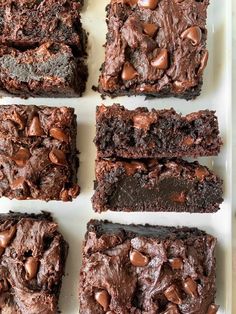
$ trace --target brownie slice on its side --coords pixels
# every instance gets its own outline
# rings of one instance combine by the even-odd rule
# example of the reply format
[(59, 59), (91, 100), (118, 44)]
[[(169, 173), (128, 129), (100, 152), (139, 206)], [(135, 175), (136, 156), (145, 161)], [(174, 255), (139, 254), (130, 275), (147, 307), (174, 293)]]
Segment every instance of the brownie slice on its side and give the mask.
[(63, 44), (52, 44), (46, 43), (37, 48), (27, 50), (23, 51), (5, 46), (0, 46), (0, 88), (3, 90), (22, 97), (37, 96), (60, 97), (72, 97), (81, 96), (84, 91), (87, 78), (87, 69), (82, 59), (75, 56), (71, 48)]
[(0, 214), (0, 312), (3, 314), (34, 314), (38, 313), (47, 314), (56, 314), (57, 312), (59, 295), (67, 256), (68, 246), (63, 237), (58, 230), (58, 225), (52, 219), (49, 213), (44, 213), (37, 215), (33, 215), (17, 213)]
[(216, 281), (215, 283), (216, 272), (215, 257), (214, 257), (216, 242), (215, 238), (198, 229), (185, 227), (181, 228), (159, 226), (125, 225), (115, 224), (105, 221), (93, 220), (89, 222), (84, 245), (82, 266), (80, 276), (80, 314), (99, 314), (108, 313), (137, 314), (145, 313), (152, 314), (156, 313), (165, 314), (215, 314), (219, 307), (215, 305)]
[(0, 177), (0, 196), (5, 196), (9, 198), (24, 199), (59, 200), (68, 201), (75, 197), (79, 194), (79, 187), (77, 183), (77, 177), (78, 161), (76, 145), (76, 137), (77, 131), (76, 116), (73, 108), (61, 107), (62, 108), (53, 107), (12, 105), (10, 106), (0, 106), (0, 158), (1, 162)]
[(194, 0), (183, 1), (171, 0), (111, 0), (107, 8), (107, 20), (108, 30), (106, 44), (105, 59), (100, 76), (98, 89), (102, 94), (114, 97), (124, 95), (145, 95), (157, 97), (169, 97), (173, 96), (189, 100), (199, 95), (201, 91), (203, 73), (208, 61), (208, 52), (206, 48), (207, 34), (206, 23), (209, 0), (198, 1)]
[(117, 104), (107, 107), (103, 105), (97, 107), (96, 118), (96, 136), (94, 141), (97, 147), (98, 153), (98, 157), (103, 158), (113, 157), (114, 158), (127, 158), (131, 159), (148, 158), (173, 157), (186, 157), (213, 156), (219, 154), (222, 143), (219, 132), (218, 120), (214, 111), (204, 110), (183, 116), (176, 113), (174, 109), (166, 110), (157, 110), (153, 109), (150, 111), (144, 107), (133, 110), (129, 110)]
[(223, 193), (222, 180), (213, 173), (206, 167), (202, 166), (197, 162), (191, 163), (183, 160), (175, 159), (151, 159), (147, 160), (135, 161), (126, 160), (121, 161), (99, 160), (96, 164), (96, 190), (92, 199), (94, 211), (100, 212), (108, 210), (117, 211), (169, 211), (176, 212), (205, 213), (216, 212), (223, 201)]

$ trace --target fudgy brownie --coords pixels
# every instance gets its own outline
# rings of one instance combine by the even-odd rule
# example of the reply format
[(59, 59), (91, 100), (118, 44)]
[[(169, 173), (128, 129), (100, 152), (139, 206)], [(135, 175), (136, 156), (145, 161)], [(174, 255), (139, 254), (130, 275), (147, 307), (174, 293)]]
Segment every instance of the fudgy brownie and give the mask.
[(77, 131), (76, 116), (73, 108), (69, 108), (63, 107), (59, 108), (53, 107), (12, 105), (10, 106), (0, 106), (0, 158), (1, 162), (0, 173), (0, 196), (5, 196), (9, 198), (24, 199), (59, 200), (68, 201), (75, 197), (79, 194), (79, 187), (77, 184), (77, 176), (78, 162), (76, 144), (76, 137)]
[(197, 162), (192, 163), (182, 160), (175, 159), (171, 160), (161, 159), (157, 160), (153, 159), (134, 161), (127, 160), (119, 161), (101, 160), (96, 162), (96, 190), (92, 199), (94, 210), (100, 212), (108, 210), (117, 211), (157, 211), (196, 212), (206, 213), (209, 212), (216, 212), (223, 200), (222, 195), (223, 195), (222, 180), (218, 177), (206, 167), (202, 166)]
[(87, 69), (82, 59), (74, 56), (71, 48), (63, 44), (52, 44), (46, 43), (37, 48), (21, 51), (17, 49), (4, 46), (0, 46), (0, 88), (10, 93), (24, 97), (33, 96), (66, 97), (73, 97), (80, 96), (84, 91), (87, 78)]
[(28, 47), (42, 44), (49, 41), (55, 43), (63, 43), (69, 45), (76, 46), (82, 53), (84, 49), (84, 42), (86, 37), (82, 28), (79, 14), (80, 4), (75, 0), (5, 0), (0, 2), (0, 42), (3, 44)]
[(80, 276), (80, 314), (120, 313), (125, 314), (157, 314), (215, 314), (219, 308), (215, 303), (216, 284), (215, 279), (215, 259), (214, 255), (216, 243), (216, 239), (202, 231), (195, 228), (179, 228), (160, 226), (125, 225), (115, 224), (105, 221), (93, 220), (89, 222), (84, 245), (82, 266)]
[(210, 0), (190, 0), (186, 1), (176, 0), (112, 0), (107, 7), (107, 20), (108, 28), (105, 57), (105, 61), (103, 65), (98, 88), (103, 95), (108, 95), (113, 97), (123, 95), (148, 95), (158, 97), (168, 97), (173, 96), (188, 99), (194, 98), (200, 94), (203, 72), (207, 64), (208, 54), (206, 47), (207, 31), (206, 27), (207, 9)]
[(214, 111), (204, 110), (183, 116), (175, 112), (174, 109), (166, 110), (157, 110), (153, 109), (149, 112), (147, 108), (138, 108), (134, 110), (129, 110), (115, 103), (113, 106), (107, 107), (104, 105), (97, 107), (96, 120), (96, 134), (95, 141), (98, 151), (98, 156), (102, 158), (110, 157), (135, 158), (178, 157), (213, 156), (219, 153), (222, 142), (219, 136), (219, 130), (218, 121)]
[(38, 313), (47, 314), (56, 314), (62, 279), (64, 271), (68, 248), (67, 244), (58, 230), (58, 225), (53, 220), (49, 213), (44, 213), (37, 215), (32, 215), (15, 213), (9, 214), (0, 214), (0, 312), (3, 314), (34, 314)]

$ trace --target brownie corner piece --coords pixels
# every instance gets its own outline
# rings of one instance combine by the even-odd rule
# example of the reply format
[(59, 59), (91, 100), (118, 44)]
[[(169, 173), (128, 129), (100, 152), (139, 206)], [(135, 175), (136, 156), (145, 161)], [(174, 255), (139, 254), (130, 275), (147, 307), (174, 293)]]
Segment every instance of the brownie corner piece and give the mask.
[(47, 201), (52, 200), (58, 200), (69, 201), (78, 196), (80, 190), (77, 181), (77, 173), (79, 162), (77, 154), (76, 143), (77, 128), (76, 117), (73, 108), (65, 107), (28, 106), (20, 105), (4, 105), (0, 107), (0, 147), (1, 169), (0, 196), (5, 196), (11, 199), (38, 199)]
[(0, 309), (1, 313), (5, 313), (34, 314), (39, 313), (56, 314), (58, 309), (58, 302), (68, 249), (68, 245), (58, 230), (58, 226), (48, 213), (34, 214), (11, 213), (9, 214), (0, 214)]
[(203, 73), (208, 61), (208, 52), (206, 48), (207, 33), (206, 24), (208, 0), (198, 1), (193, 0), (187, 1), (164, 0), (158, 1), (119, 1), (113, 0), (107, 8), (107, 19), (108, 29), (105, 56), (105, 61), (102, 67), (98, 88), (101, 93), (113, 97), (125, 95), (144, 95), (158, 97), (177, 97), (189, 100), (197, 97), (201, 91)]
[(79, 291), (80, 305), (80, 313), (94, 313), (98, 314), (111, 313), (139, 314), (143, 313), (180, 314), (198, 313), (210, 314), (217, 313), (218, 307), (215, 303), (216, 285), (216, 270), (215, 253), (216, 239), (202, 231), (195, 228), (184, 227), (180, 228), (159, 226), (141, 225), (126, 225), (114, 224), (107, 221), (93, 220), (89, 222), (84, 244), (82, 266), (80, 274), (80, 287)]

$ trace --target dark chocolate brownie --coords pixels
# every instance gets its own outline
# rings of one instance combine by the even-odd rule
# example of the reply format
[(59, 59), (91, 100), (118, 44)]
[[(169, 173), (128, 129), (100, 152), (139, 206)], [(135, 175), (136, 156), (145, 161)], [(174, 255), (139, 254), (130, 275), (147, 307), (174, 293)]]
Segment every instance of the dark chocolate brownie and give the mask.
[(175, 159), (171, 160), (162, 159), (156, 160), (149, 159), (140, 161), (119, 161), (101, 160), (96, 162), (96, 190), (92, 199), (94, 210), (100, 212), (108, 210), (117, 211), (165, 211), (188, 212), (194, 213), (197, 212), (205, 213), (210, 212), (216, 212), (223, 200), (222, 195), (223, 195), (222, 180), (218, 177), (206, 167), (202, 166), (197, 162), (192, 163), (182, 160)]
[(80, 275), (80, 314), (111, 314), (115, 313), (130, 314), (216, 314), (218, 307), (215, 303), (216, 284), (215, 279), (215, 259), (214, 255), (216, 243), (215, 238), (198, 229), (185, 227), (179, 228), (159, 226), (125, 225), (115, 224), (105, 221), (93, 220), (89, 222), (84, 245), (82, 267)]
[(9, 214), (0, 214), (0, 313), (5, 314), (56, 314), (60, 289), (66, 261), (68, 246), (63, 237), (58, 231), (58, 225), (53, 220), (49, 213), (44, 213), (37, 215), (32, 215), (15, 213)]
[(69, 45), (76, 46), (82, 53), (84, 49), (86, 37), (82, 28), (79, 14), (80, 4), (75, 0), (5, 0), (0, 2), (0, 42), (3, 44), (18, 46), (24, 46), (28, 47), (42, 44), (49, 41), (55, 43), (63, 43)]
[(33, 96), (66, 97), (75, 97), (80, 96), (84, 91), (87, 78), (87, 69), (83, 61), (83, 59), (75, 57), (70, 47), (63, 44), (52, 44), (46, 43), (37, 48), (22, 51), (5, 46), (0, 46), (0, 88), (10, 93), (24, 97)]
[(204, 110), (183, 116), (175, 112), (174, 109), (166, 110), (157, 110), (153, 109), (149, 112), (147, 108), (138, 108), (134, 110), (130, 110), (126, 109), (122, 106), (116, 104), (109, 107), (104, 106), (104, 105), (97, 107), (96, 120), (96, 136), (95, 141), (98, 151), (98, 156), (103, 158), (110, 157), (135, 158), (178, 157), (213, 156), (219, 153), (222, 142), (219, 136), (219, 130), (218, 121), (214, 111)]
[(78, 162), (76, 146), (76, 137), (77, 131), (76, 116), (73, 108), (69, 108), (63, 107), (59, 108), (53, 107), (12, 105), (10, 106), (0, 106), (0, 157), (1, 161), (0, 174), (0, 196), (5, 196), (9, 198), (24, 199), (59, 200), (68, 201), (75, 197), (79, 194), (79, 187), (77, 184), (77, 174)]
[(102, 94), (114, 97), (122, 95), (148, 95), (158, 97), (168, 97), (173, 96), (188, 99), (194, 98), (200, 94), (202, 83), (202, 76), (208, 60), (208, 52), (206, 48), (207, 31), (206, 27), (207, 9), (210, 0), (185, 0), (112, 0), (107, 8), (107, 20), (108, 28), (105, 57), (105, 61), (103, 65), (98, 88)]

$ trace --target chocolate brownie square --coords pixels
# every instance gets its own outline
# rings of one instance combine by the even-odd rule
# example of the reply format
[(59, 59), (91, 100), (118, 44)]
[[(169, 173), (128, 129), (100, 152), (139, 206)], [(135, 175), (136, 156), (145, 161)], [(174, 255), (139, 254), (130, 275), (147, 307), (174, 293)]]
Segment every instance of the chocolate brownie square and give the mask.
[(49, 213), (44, 213), (37, 215), (14, 213), (0, 215), (0, 312), (3, 314), (56, 314), (58, 309), (58, 300), (64, 271), (68, 248), (67, 244), (58, 230), (58, 226), (52, 219)]
[(184, 227), (180, 228), (160, 226), (125, 225), (115, 224), (105, 221), (91, 220), (88, 224), (88, 229), (85, 237), (82, 266), (80, 276), (80, 314), (87, 314), (119, 313), (126, 314), (191, 314), (215, 314), (219, 308), (215, 304), (216, 282), (216, 272), (215, 253), (216, 239), (202, 231), (195, 228)]
[(207, 31), (206, 27), (207, 11), (209, 0), (198, 1), (194, 0), (183, 1), (171, 0), (111, 0), (107, 8), (107, 19), (108, 29), (106, 45), (105, 58), (100, 77), (98, 90), (104, 95), (114, 97), (124, 95), (145, 95), (159, 97), (168, 97), (173, 96), (189, 100), (194, 98), (200, 94), (202, 83), (202, 76), (208, 60), (208, 53), (206, 49)]
[(73, 51), (70, 47), (63, 44), (54, 44), (46, 43), (36, 48), (29, 49), (24, 51), (6, 46), (0, 46), (0, 89), (19, 96), (26, 98), (30, 96), (65, 97), (76, 97), (81, 96), (84, 91), (87, 78), (87, 67), (85, 66), (83, 58), (80, 58), (74, 55)]
[(117, 104), (107, 107), (103, 105), (97, 107), (96, 118), (96, 136), (94, 141), (97, 147), (98, 155), (99, 158), (106, 158), (110, 157), (117, 158), (128, 158), (132, 159), (145, 158), (178, 157), (188, 157), (211, 156), (217, 155), (220, 151), (222, 141), (219, 135), (219, 129), (218, 120), (214, 111), (204, 110), (183, 116), (176, 113), (174, 109), (166, 110), (157, 110), (153, 109), (150, 111), (144, 107), (133, 110), (129, 110)]
[(151, 159), (147, 160), (125, 160), (127, 161), (98, 160), (96, 164), (96, 188), (95, 193), (92, 199), (94, 211), (101, 212), (108, 210), (117, 211), (152, 211), (156, 212), (161, 211), (200, 213), (216, 212), (223, 201), (223, 184), (222, 180), (206, 167), (202, 166), (197, 162), (189, 162), (177, 159)]
[(62, 108), (53, 107), (13, 105), (9, 106), (0, 106), (0, 157), (1, 161), (0, 176), (0, 196), (5, 196), (11, 199), (15, 198), (20, 200), (24, 199), (59, 200), (68, 201), (75, 197), (79, 194), (79, 187), (77, 183), (77, 177), (78, 161), (76, 145), (76, 137), (77, 131), (76, 116), (73, 108), (61, 107)]

